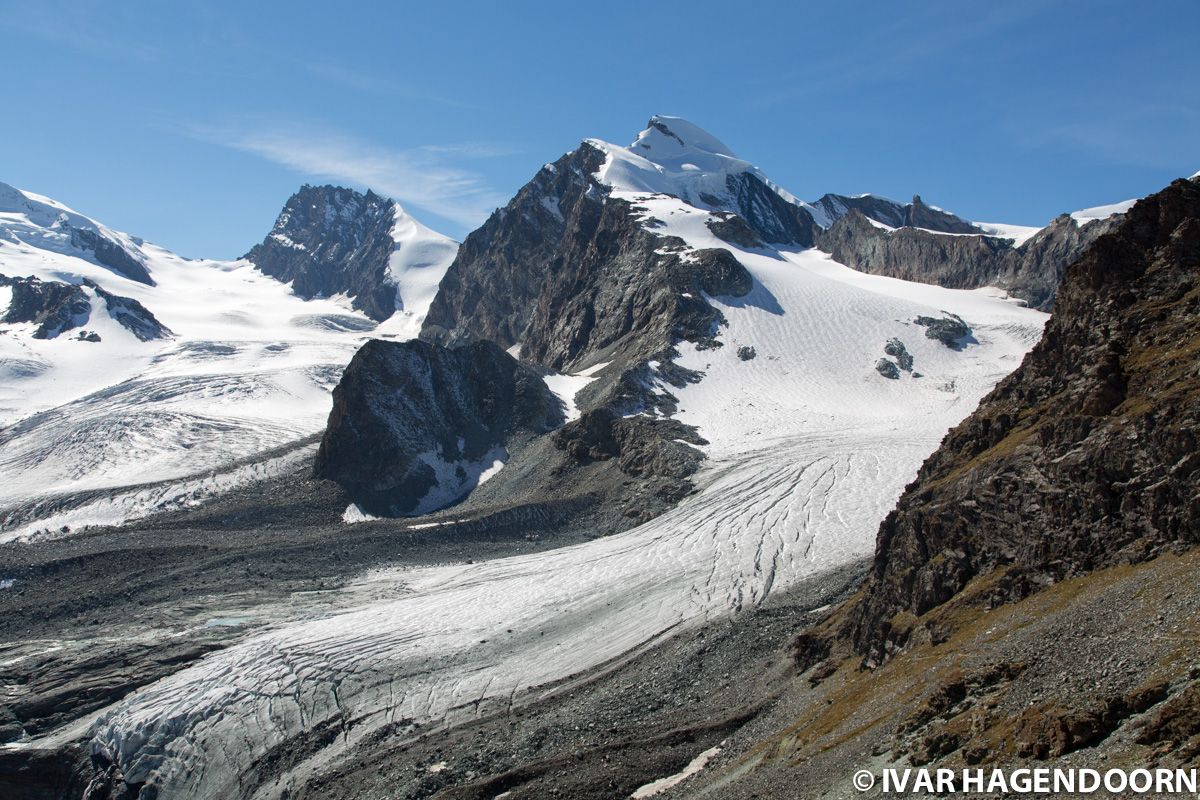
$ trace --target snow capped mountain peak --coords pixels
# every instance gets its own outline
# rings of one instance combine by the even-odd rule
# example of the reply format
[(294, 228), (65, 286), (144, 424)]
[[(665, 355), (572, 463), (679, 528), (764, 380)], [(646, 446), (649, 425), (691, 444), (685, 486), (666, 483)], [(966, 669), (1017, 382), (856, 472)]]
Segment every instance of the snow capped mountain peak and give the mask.
[(737, 158), (735, 154), (719, 140), (698, 126), (682, 118), (669, 116), (655, 115), (648, 121), (646, 129), (642, 131), (629, 148), (644, 152), (650, 160), (658, 162), (662, 157), (676, 157), (683, 154), (697, 152), (731, 158)]
[(766, 242), (811, 245), (812, 208), (770, 181), (757, 167), (735, 156), (725, 144), (693, 123), (677, 117), (654, 116), (632, 144), (626, 147), (594, 139), (587, 140), (584, 144), (603, 152), (606, 160), (593, 177), (617, 196), (657, 194), (677, 197), (700, 210), (737, 212)]
[(608, 154), (608, 162), (596, 177), (603, 183), (619, 191), (636, 191), (677, 195), (694, 203), (703, 203), (700, 194), (716, 195), (724, 191), (727, 176), (758, 171), (754, 166), (736, 157), (728, 147), (695, 124), (676, 117), (653, 116), (646, 127), (628, 147), (592, 139), (586, 142)]

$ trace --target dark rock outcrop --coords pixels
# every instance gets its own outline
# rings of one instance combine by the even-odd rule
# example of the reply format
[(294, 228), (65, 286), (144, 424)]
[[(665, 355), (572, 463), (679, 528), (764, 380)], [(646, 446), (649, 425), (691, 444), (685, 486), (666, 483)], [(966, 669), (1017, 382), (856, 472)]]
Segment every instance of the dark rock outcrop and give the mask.
[(83, 283), (94, 290), (99, 297), (105, 302), (109, 315), (141, 341), (146, 341), (169, 337), (172, 332), (158, 321), (153, 314), (138, 301), (134, 299), (113, 294), (105, 290), (91, 280), (84, 279)]
[(962, 349), (964, 345), (971, 342), (972, 330), (960, 317), (951, 314), (945, 317), (937, 318), (926, 316), (919, 316), (914, 320), (914, 324), (924, 327), (926, 337), (940, 342), (947, 347), (953, 349)]
[(885, 378), (897, 381), (900, 377), (900, 366), (894, 361), (887, 358), (881, 358), (876, 361), (875, 368), (878, 373)]
[(383, 321), (396, 311), (396, 288), (387, 278), (388, 263), (395, 246), (392, 236), (396, 210), (395, 203), (370, 191), (364, 194), (344, 187), (305, 185), (285, 203), (271, 233), (244, 256), (261, 271), (284, 282), (290, 282), (295, 293), (307, 299), (344, 293), (352, 297), (352, 305), (374, 320)]
[(759, 236), (746, 222), (741, 216), (731, 212), (715, 212), (706, 225), (713, 234), (727, 243), (746, 249), (760, 248), (766, 245)]
[(657, 491), (660, 497), (674, 503), (692, 490), (692, 484), (686, 479), (697, 471), (703, 456), (701, 452), (690, 445), (708, 444), (692, 428), (674, 420), (658, 420), (646, 417), (623, 417), (606, 408), (584, 413), (581, 418), (565, 426), (554, 434), (554, 444), (581, 464), (616, 459), (622, 473), (637, 477), (653, 477), (659, 481)]
[[(84, 279), (81, 285), (55, 281), (43, 281), (35, 277), (15, 278), (0, 275), (0, 286), (9, 286), (12, 290), (12, 299), (1, 323), (33, 323), (37, 325), (32, 337), (40, 339), (54, 338), (66, 331), (78, 328), (88, 321), (92, 312), (92, 302), (82, 287), (89, 287), (104, 301), (108, 312), (113, 318), (142, 341), (167, 337), (172, 333), (156, 319), (152, 313), (136, 300), (107, 292), (91, 280)], [(91, 333), (94, 338), (79, 336), (85, 341), (101, 341), (97, 334)]]
[(522, 365), (491, 342), (482, 341), (451, 349), (420, 341), (394, 342), (371, 340), (356, 353), (333, 393), (333, 406), (314, 466), (314, 476), (336, 481), (366, 512), (383, 515), (426, 513), (461, 498), (476, 485), (481, 471), (490, 467), (512, 440), (546, 432), (563, 422), (562, 406), (537, 373)]
[(110, 239), (98, 231), (86, 228), (70, 227), (70, 243), (80, 249), (90, 252), (98, 263), (132, 280), (151, 286), (155, 283), (141, 258), (131, 253), (121, 244)]
[[(835, 260), (861, 271), (954, 288), (1000, 287), (1033, 307), (1048, 311), (1052, 307), (1056, 290), (1065, 268), (1085, 251), (1090, 244), (1116, 224), (1116, 219), (1090, 221), (1081, 227), (1068, 215), (1059, 216), (1051, 224), (1017, 248), (1010, 239), (986, 235), (942, 235), (914, 227), (898, 227), (892, 231), (875, 226), (862, 211), (852, 207), (828, 229), (817, 233), (816, 246), (832, 255)], [(982, 234), (975, 228), (960, 233)]]
[(896, 362), (900, 369), (911, 372), (914, 365), (914, 358), (908, 351), (906, 346), (903, 341), (898, 338), (893, 337), (885, 344), (884, 351), (886, 355), (891, 356), (896, 359)]
[(73, 329), (85, 324), (91, 314), (91, 304), (87, 296), (78, 285), (55, 281), (42, 281), (36, 277), (16, 278), (0, 276), (0, 285), (12, 287), (12, 300), (1, 322), (8, 323), (33, 323), (37, 326), (33, 334), (34, 339), (53, 339), (65, 331)]
[(1062, 578), (1200, 543), (1200, 196), (1200, 180), (1181, 180), (1134, 205), (1111, 233), (1096, 240), (1084, 256), (1068, 268), (1044, 336), (1020, 367), (988, 396), (973, 415), (948, 434), (880, 528), (873, 571), (860, 599), (850, 609), (846, 631), (868, 664), (878, 663), (906, 645), (926, 613), (955, 597), (975, 577), (990, 575), (987, 592), (993, 604), (1015, 600)]
[(815, 222), (811, 214), (804, 208), (787, 200), (751, 172), (744, 172), (729, 175), (726, 180), (728, 190), (733, 200), (733, 207), (751, 229), (764, 241), (776, 244), (787, 244), (807, 247), (812, 245)]

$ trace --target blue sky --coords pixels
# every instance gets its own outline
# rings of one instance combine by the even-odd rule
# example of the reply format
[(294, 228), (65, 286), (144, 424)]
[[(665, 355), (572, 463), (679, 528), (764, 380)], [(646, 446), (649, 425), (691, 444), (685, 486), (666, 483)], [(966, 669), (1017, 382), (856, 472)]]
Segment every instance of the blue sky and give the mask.
[(367, 186), (394, 197), (430, 226), (460, 239), (540, 167), (589, 136), (627, 144), (653, 113), (685, 116), (710, 131), (789, 190), (810, 200), (828, 191), (922, 198), (976, 220), (1040, 225), (1057, 213), (1142, 195), (1200, 168), (1200, 2), (1164, 2), (840, 3), (474, 3), (64, 2), (0, 2), (0, 34), (5, 72), (0, 130), (0, 180), (56, 198), (89, 215), (190, 256), (237, 257), (265, 235), (287, 196), (305, 181)]

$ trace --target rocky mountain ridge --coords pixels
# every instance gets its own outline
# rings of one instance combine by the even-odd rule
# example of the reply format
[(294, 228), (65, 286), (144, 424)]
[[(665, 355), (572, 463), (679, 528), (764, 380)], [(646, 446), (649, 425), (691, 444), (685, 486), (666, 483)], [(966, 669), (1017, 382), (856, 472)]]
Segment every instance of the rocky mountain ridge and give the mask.
[(1064, 269), (1084, 252), (1092, 242), (1111, 229), (1118, 217), (1080, 224), (1068, 214), (1061, 215), (1032, 237), (1018, 245), (1012, 239), (984, 234), (982, 230), (946, 235), (915, 226), (881, 228), (857, 208), (851, 208), (827, 229), (816, 233), (816, 246), (829, 253), (838, 261), (865, 272), (959, 288), (999, 287), (1041, 311), (1052, 308), (1056, 291)]
[(910, 203), (905, 204), (886, 198), (869, 194), (850, 196), (828, 193), (810, 205), (820, 210), (820, 227), (826, 229), (854, 211), (891, 228), (912, 227), (934, 232), (958, 234), (978, 234), (984, 232), (982, 228), (951, 213), (924, 203), (919, 195), (914, 195)]

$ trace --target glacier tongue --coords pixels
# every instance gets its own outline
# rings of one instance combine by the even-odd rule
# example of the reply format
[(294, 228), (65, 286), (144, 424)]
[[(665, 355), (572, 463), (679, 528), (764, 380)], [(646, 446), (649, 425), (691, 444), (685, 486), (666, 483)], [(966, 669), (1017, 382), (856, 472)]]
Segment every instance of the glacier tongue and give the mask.
[[(970, 413), (981, 396), (1016, 365), (1038, 337), (1046, 316), (981, 291), (954, 291), (855, 272), (812, 250), (734, 249), (710, 233), (710, 213), (663, 194), (616, 191), (667, 236), (678, 236), (692, 248), (724, 247), (741, 260), (756, 281), (746, 298), (710, 298), (728, 320), (718, 335), (725, 346), (712, 351), (680, 345), (680, 364), (704, 373), (703, 380), (677, 391), (681, 417), (710, 441), (708, 465), (696, 479), (700, 490), (671, 511), (631, 531), (578, 546), (475, 564), (382, 572), (371, 581), (403, 585), (407, 593), (381, 601), (347, 590), (358, 609), (320, 620), (302, 620), (252, 638), (136, 693), (104, 715), (93, 727), (93, 747), (115, 757), (129, 782), (146, 780), (166, 797), (254, 797), (245, 776), (261, 756), (320, 725), (342, 732), (318, 758), (324, 762), (386, 724), (471, 717), (521, 701), (520, 692), (567, 678), (646, 645), (681, 627), (715, 619), (763, 601), (771, 592), (870, 552), (879, 521), (948, 428)], [(958, 351), (928, 338), (913, 319), (951, 313), (972, 327), (975, 342)], [(902, 338), (922, 375), (885, 381), (872, 368), (889, 339)], [(276, 794), (292, 780), (285, 776), (259, 791)]]

